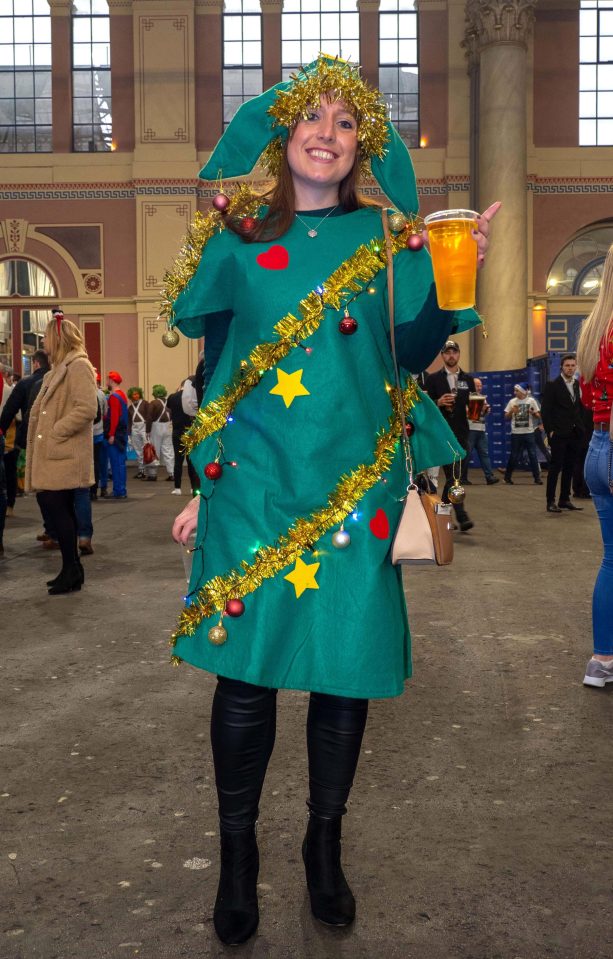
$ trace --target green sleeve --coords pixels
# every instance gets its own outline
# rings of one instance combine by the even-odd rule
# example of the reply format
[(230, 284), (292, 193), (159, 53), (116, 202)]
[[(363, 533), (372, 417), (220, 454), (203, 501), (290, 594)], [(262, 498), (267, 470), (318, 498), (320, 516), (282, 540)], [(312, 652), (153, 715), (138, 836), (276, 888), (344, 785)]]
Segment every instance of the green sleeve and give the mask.
[(402, 250), (394, 257), (395, 335), (397, 352), (400, 365), (410, 372), (418, 373), (426, 369), (434, 359), (448, 337), (467, 330), (480, 324), (481, 320), (473, 308), (453, 312), (442, 310), (438, 307), (433, 277), (430, 254), (425, 248), (420, 251)]
[[(233, 313), (233, 285), (231, 281), (233, 274), (233, 249), (238, 239), (235, 235), (224, 232), (213, 236), (204, 247), (199, 265), (194, 275), (173, 304), (173, 323), (186, 337), (197, 338), (207, 335), (207, 315), (212, 322), (212, 314), (222, 314), (225, 318)], [(209, 322), (208, 336), (214, 323)]]

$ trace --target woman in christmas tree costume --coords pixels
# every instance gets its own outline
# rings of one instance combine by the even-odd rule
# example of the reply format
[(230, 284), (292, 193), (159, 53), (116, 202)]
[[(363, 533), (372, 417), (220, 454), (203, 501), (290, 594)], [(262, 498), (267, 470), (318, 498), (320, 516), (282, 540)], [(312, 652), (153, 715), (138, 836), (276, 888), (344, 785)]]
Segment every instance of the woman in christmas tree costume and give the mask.
[[(215, 931), (225, 944), (244, 942), (258, 927), (257, 880), (259, 863), (255, 832), (261, 789), (274, 741), (277, 688), (310, 691), (307, 725), (309, 768), (309, 820), (302, 850), (313, 914), (327, 924), (348, 925), (355, 916), (355, 902), (340, 865), (341, 820), (355, 773), (370, 698), (398, 696), (411, 673), (410, 640), (400, 569), (390, 564), (390, 547), (407, 482), (399, 440), (401, 428), (389, 336), (382, 209), (366, 204), (357, 193), (358, 178), (366, 163), (397, 210), (392, 217), (397, 351), (403, 370), (419, 372), (430, 363), (448, 336), (478, 324), (475, 312), (448, 313), (437, 308), (429, 253), (406, 248), (418, 203), (409, 153), (388, 120), (380, 94), (363, 82), (356, 67), (322, 56), (298, 75), (241, 106), (201, 174), (206, 179), (247, 175), (259, 159), (277, 179), (275, 189), (263, 199), (243, 185), (231, 196), (220, 193), (209, 216), (199, 216), (165, 288), (168, 322), (190, 337), (206, 336), (209, 387), (185, 442), (200, 479), (201, 492), (177, 518), (172, 535), (182, 543), (197, 526), (193, 568), (186, 604), (173, 639), (175, 657), (215, 673), (219, 677), (213, 703), (211, 733), (220, 812), (221, 874), (214, 915)], [(404, 400), (413, 426), (412, 453), (420, 470), (449, 460), (449, 447), (462, 454), (433, 403), (409, 379)], [(481, 218), (479, 244), (482, 259), (491, 210)]]

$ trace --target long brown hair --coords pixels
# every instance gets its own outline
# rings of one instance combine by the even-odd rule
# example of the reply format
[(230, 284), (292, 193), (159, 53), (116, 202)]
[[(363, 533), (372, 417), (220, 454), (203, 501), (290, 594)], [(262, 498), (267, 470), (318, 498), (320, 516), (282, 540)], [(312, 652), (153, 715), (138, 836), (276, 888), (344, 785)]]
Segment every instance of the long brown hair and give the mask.
[(578, 342), (577, 355), (577, 363), (580, 372), (586, 382), (590, 382), (593, 378), (598, 361), (601, 341), (613, 328), (613, 246), (611, 246), (607, 254), (604, 265), (600, 289), (596, 302), (589, 316), (583, 321)]
[[(226, 227), (238, 234), (247, 242), (269, 242), (283, 236), (293, 224), (296, 210), (294, 185), (291, 171), (287, 158), (287, 140), (284, 145), (282, 167), (278, 178), (272, 188), (261, 195), (260, 199), (263, 205), (267, 205), (268, 209), (262, 220), (257, 220), (255, 228), (247, 233), (243, 231), (241, 218), (242, 210), (237, 210), (235, 216), (226, 218)], [(361, 171), (361, 160), (358, 150), (351, 169), (339, 185), (339, 206), (350, 212), (369, 206), (381, 207), (379, 204), (364, 197), (360, 192), (358, 187)]]
[(81, 333), (74, 323), (66, 319), (62, 319), (60, 323), (54, 318), (48, 322), (45, 332), (46, 342), (49, 348), (48, 353), (51, 364), (54, 365), (62, 362), (68, 353), (74, 350), (81, 350), (85, 352), (85, 346)]

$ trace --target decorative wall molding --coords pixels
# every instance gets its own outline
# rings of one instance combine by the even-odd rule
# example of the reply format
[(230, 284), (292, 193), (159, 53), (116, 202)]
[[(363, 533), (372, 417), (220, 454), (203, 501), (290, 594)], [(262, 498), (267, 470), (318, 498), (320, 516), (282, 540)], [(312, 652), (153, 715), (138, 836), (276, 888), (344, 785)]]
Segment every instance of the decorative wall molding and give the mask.
[[(140, 97), (140, 142), (147, 145), (157, 143), (184, 144), (190, 142), (192, 136), (190, 118), (190, 28), (188, 16), (179, 13), (168, 15), (150, 13), (139, 17), (138, 30)], [(172, 68), (169, 81), (167, 71), (171, 64)]]
[(70, 17), (72, 12), (72, 0), (48, 0), (51, 16), (64, 17)]
[(192, 219), (195, 203), (187, 197), (181, 202), (173, 199), (144, 201), (140, 208), (140, 226), (139, 230), (141, 255), (140, 280), (140, 288), (148, 293), (159, 291), (167, 265), (173, 262), (181, 237), (187, 233)]
[(224, 10), (224, 0), (196, 0), (195, 5), (195, 13), (198, 15), (222, 15)]
[(28, 227), (28, 220), (17, 218), (9, 218), (2, 221), (2, 232), (4, 236), (7, 252), (15, 254), (23, 254), (25, 250)]
[(465, 37), (462, 43), (470, 63), (474, 63), (483, 48), (492, 45), (505, 43), (518, 44), (526, 49), (534, 21), (536, 0), (482, 0), (467, 0), (465, 10)]
[(111, 15), (131, 15), (133, 8), (132, 0), (108, 0), (109, 11)]

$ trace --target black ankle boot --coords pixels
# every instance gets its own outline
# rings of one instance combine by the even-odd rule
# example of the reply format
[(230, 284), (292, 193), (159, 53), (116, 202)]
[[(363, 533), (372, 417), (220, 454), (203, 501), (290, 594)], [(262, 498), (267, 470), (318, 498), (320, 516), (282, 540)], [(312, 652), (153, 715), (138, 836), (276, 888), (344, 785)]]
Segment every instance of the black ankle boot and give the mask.
[[(52, 587), (58, 584), (62, 579), (64, 572), (63, 568), (58, 575), (54, 578), (46, 582), (47, 587)], [(84, 569), (82, 563), (78, 559), (75, 564), (79, 567), (80, 575), (80, 580), (82, 586), (84, 583)]]
[(257, 928), (259, 921), (257, 894), (257, 881), (259, 869), (259, 855), (254, 826), (237, 832), (221, 830), (221, 867), (218, 891), (214, 909), (214, 926), (218, 937), (224, 944), (233, 945), (243, 943), (253, 935)]
[(78, 563), (74, 563), (73, 565), (63, 568), (59, 575), (49, 588), (48, 591), (49, 595), (56, 595), (80, 590), (83, 581), (82, 574), (82, 569)]
[(353, 922), (355, 915), (355, 900), (344, 875), (340, 861), (341, 847), (341, 817), (326, 819), (311, 812), (302, 849), (302, 854), (306, 871), (306, 878), (313, 915), (323, 923), (336, 926), (346, 926)]

